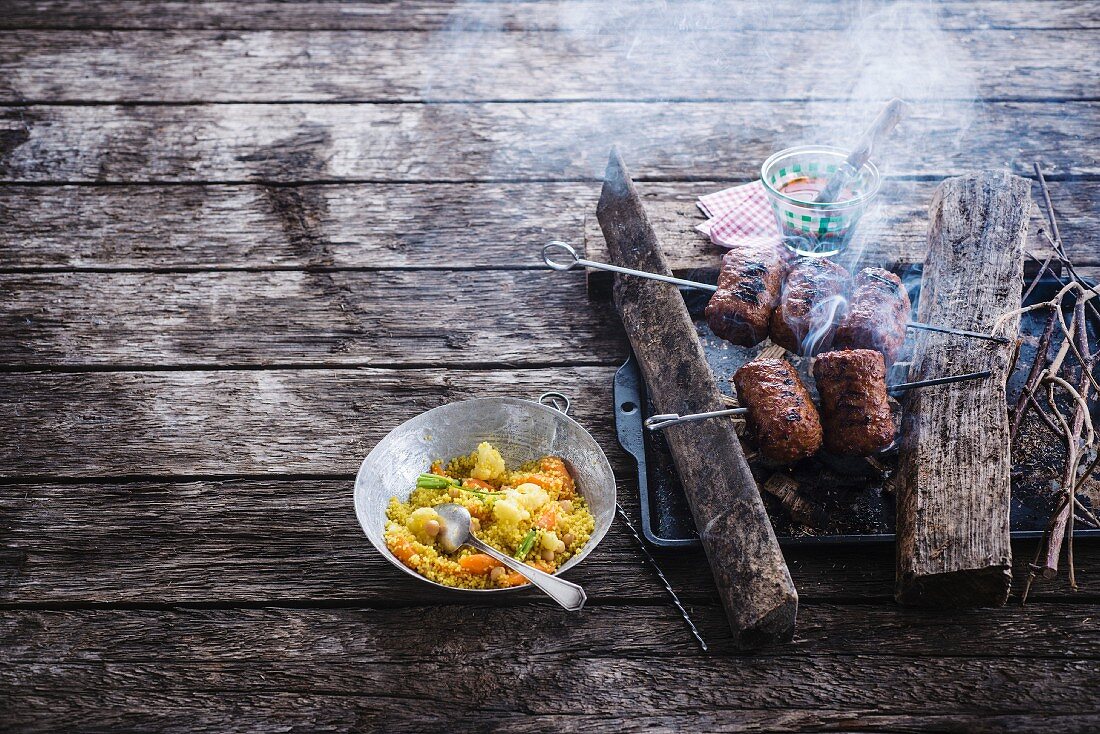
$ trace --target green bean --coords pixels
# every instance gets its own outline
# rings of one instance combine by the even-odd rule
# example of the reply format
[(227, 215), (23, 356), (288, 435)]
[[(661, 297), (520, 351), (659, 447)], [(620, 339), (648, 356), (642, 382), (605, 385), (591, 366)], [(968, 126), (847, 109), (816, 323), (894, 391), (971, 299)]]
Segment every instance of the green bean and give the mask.
[(532, 528), (524, 537), (518, 547), (515, 556), (519, 561), (524, 561), (526, 557), (534, 546), (537, 535), (537, 530)]

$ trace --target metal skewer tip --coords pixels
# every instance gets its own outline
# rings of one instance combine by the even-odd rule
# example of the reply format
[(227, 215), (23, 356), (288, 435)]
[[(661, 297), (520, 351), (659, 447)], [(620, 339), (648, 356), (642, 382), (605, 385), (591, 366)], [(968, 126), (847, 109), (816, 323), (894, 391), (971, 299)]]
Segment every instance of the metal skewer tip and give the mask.
[(978, 372), (966, 373), (939, 378), (934, 378), (912, 382), (898, 384), (889, 387), (888, 391), (893, 394), (904, 392), (910, 390), (929, 386), (984, 379), (993, 375), (992, 371), (980, 371)]
[(952, 328), (935, 326), (919, 322), (909, 322), (906, 328), (928, 331), (951, 334), (973, 338), (981, 339), (1003, 344), (1011, 343), (1011, 339), (1005, 337), (995, 336), (978, 332)]
[(748, 408), (737, 408), (693, 414), (682, 416), (678, 414), (658, 414), (651, 416), (644, 421), (645, 427), (652, 431), (660, 430), (676, 425), (718, 417), (743, 415), (748, 413)]
[(626, 526), (633, 537), (646, 560), (654, 571), (672, 600), (689, 630), (703, 651), (709, 650), (707, 644), (684, 606), (656, 560), (649, 551), (640, 535), (626, 514), (622, 506), (616, 503), (616, 510), (619, 517)]

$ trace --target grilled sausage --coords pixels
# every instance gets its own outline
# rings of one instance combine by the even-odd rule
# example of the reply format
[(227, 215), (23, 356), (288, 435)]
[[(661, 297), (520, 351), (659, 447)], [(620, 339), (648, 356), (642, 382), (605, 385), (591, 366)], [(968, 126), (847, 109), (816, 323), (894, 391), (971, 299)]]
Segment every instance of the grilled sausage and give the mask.
[(720, 337), (738, 345), (748, 347), (754, 346), (767, 338), (770, 316), (778, 300), (785, 271), (785, 261), (777, 246), (762, 245), (745, 250), (731, 251), (724, 256), (717, 291), (712, 297), (705, 310), (705, 316), (713, 332)]
[(850, 275), (846, 269), (825, 259), (804, 257), (797, 260), (790, 269), (784, 282), (780, 302), (771, 316), (770, 335), (773, 342), (796, 354), (809, 356), (829, 348), (833, 333), (843, 312), (844, 294)]
[(882, 353), (887, 365), (894, 364), (905, 338), (905, 328), (909, 320), (911, 305), (907, 292), (898, 276), (881, 268), (864, 268), (856, 277), (847, 313), (836, 331), (832, 346), (837, 349), (872, 349)]
[(816, 357), (813, 370), (820, 398), (821, 414), (825, 431), (824, 446), (831, 453), (849, 455), (869, 455), (884, 449), (894, 441), (896, 429), (887, 396), (885, 360), (880, 352), (866, 349), (827, 352)]
[(732, 377), (741, 405), (749, 409), (748, 418), (762, 455), (775, 462), (788, 463), (812, 456), (822, 445), (822, 430), (820, 418), (809, 393), (791, 364), (782, 359), (758, 359), (745, 363)]

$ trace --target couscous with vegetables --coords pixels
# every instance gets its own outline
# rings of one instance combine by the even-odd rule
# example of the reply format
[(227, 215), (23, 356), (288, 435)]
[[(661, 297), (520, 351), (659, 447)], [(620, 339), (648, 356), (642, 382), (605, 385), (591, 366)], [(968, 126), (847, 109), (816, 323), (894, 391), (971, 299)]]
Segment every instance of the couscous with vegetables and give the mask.
[(452, 587), (475, 589), (507, 588), (528, 583), (521, 574), (511, 571), (491, 557), (465, 546), (450, 554), (435, 544), (440, 531), (440, 519), (434, 507), (448, 503), (460, 503), (471, 513), (473, 533), (485, 543), (538, 569), (551, 574), (586, 545), (596, 523), (583, 497), (576, 490), (574, 480), (561, 457), (547, 456), (509, 471), (500, 453), (490, 443), (482, 442), (470, 455), (433, 463), (429, 472), (420, 475), (407, 503), (392, 497), (388, 506), (385, 541), (389, 549), (404, 564), (430, 580)]

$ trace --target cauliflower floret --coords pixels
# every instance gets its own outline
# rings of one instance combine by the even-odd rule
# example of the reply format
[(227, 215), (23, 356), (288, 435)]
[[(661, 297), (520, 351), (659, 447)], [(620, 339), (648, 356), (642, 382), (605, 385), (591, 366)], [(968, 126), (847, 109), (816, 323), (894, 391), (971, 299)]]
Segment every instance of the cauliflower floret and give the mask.
[(406, 526), (416, 537), (419, 542), (426, 544), (432, 544), (440, 528), (440, 517), (436, 510), (430, 507), (422, 507), (413, 511), (405, 522)]
[(471, 477), (483, 481), (489, 481), (500, 478), (505, 472), (505, 463), (500, 453), (489, 442), (482, 442), (477, 447), (475, 464), (471, 472)]
[(529, 511), (533, 511), (549, 502), (549, 495), (543, 488), (536, 484), (532, 483), (522, 483), (515, 488), (515, 492), (518, 497), (518, 501)]
[(493, 506), (493, 514), (495, 519), (504, 524), (516, 525), (530, 518), (530, 513), (520, 505), (516, 503), (513, 499), (505, 498), (495, 502)]

